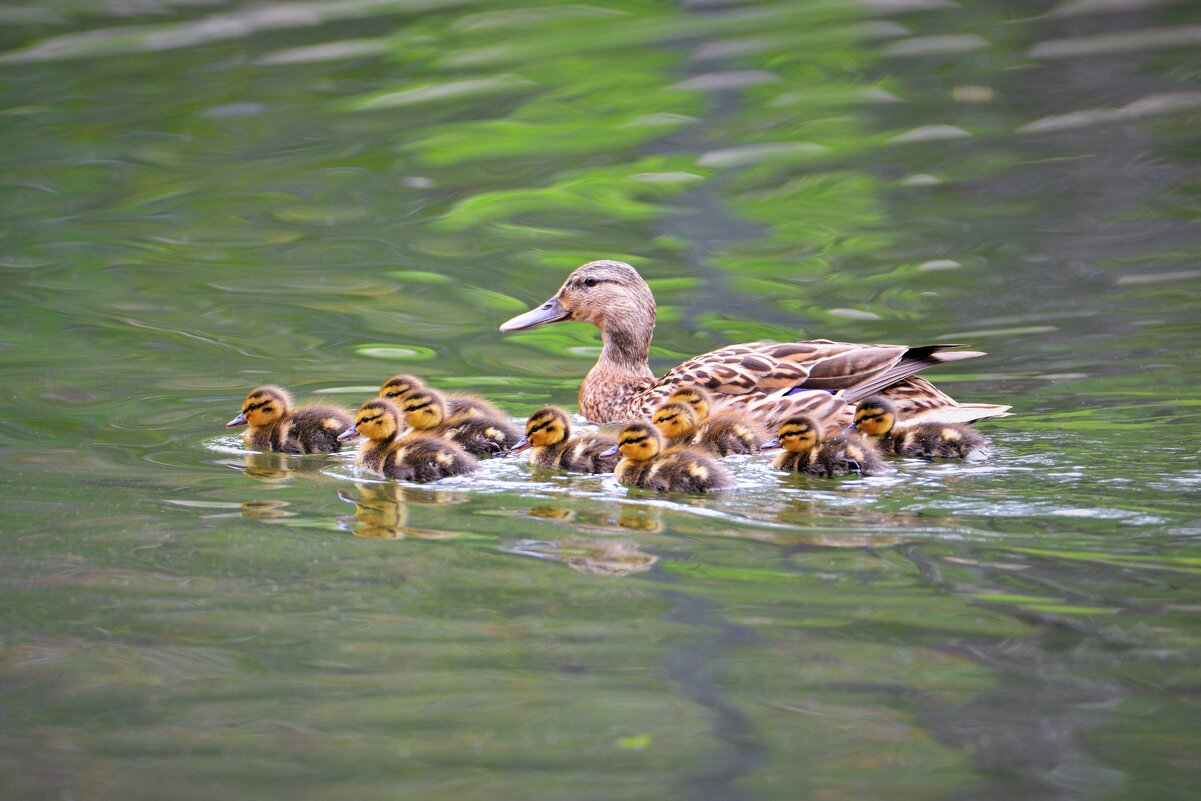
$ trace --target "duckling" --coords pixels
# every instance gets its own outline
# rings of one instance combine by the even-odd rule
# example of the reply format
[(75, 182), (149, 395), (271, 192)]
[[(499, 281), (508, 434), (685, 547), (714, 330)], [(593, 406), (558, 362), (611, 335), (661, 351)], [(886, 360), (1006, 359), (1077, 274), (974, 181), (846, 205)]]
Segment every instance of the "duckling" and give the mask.
[(614, 437), (597, 433), (588, 433), (572, 438), (569, 419), (566, 413), (557, 407), (548, 406), (535, 411), (527, 421), (524, 438), (511, 448), (510, 453), (519, 452), (532, 447), (528, 459), (531, 464), (543, 467), (590, 473), (604, 473), (611, 472), (616, 462), (616, 455), (602, 458), (601, 453), (612, 449), (617, 444)]
[(874, 396), (859, 402), (854, 417), (854, 428), (867, 437), (873, 439), (884, 452), (903, 456), (926, 458), (985, 458), (989, 455), (988, 440), (964, 424), (911, 421), (907, 423), (900, 423), (896, 408), (892, 402), (882, 396)]
[(340, 446), (337, 434), (353, 421), (347, 409), (328, 405), (314, 405), (295, 408), (288, 393), (279, 387), (270, 385), (255, 388), (245, 398), (240, 413), (226, 424), (227, 429), (249, 424), (249, 428), (243, 433), (243, 439), (247, 446), (257, 449), (297, 454), (338, 451)]
[(689, 444), (695, 435), (699, 420), (697, 415), (692, 406), (682, 402), (669, 402), (661, 405), (655, 410), (651, 418), (652, 422), (662, 435), (664, 440), (664, 448), (682, 448)]
[[(503, 413), (488, 401), (471, 395), (451, 394), (444, 397), (450, 415), (459, 415), (504, 418)], [(413, 392), (426, 389), (425, 385), (416, 377), (400, 373), (388, 379), (380, 388), (378, 396), (392, 401), (399, 405), (403, 405), (404, 399)]]
[(356, 464), (359, 468), (391, 478), (424, 483), (451, 476), (464, 475), (475, 471), (477, 464), (474, 458), (453, 442), (430, 436), (416, 436), (400, 439), (401, 425), (400, 411), (389, 400), (375, 399), (362, 404), (350, 426), (339, 434), (339, 440), (346, 441), (362, 435), (365, 439), (358, 451)]
[(426, 388), (409, 393), (404, 399), (402, 409), (407, 424), (411, 430), (405, 437), (427, 435), (453, 440), (473, 455), (487, 455), (499, 453), (513, 446), (520, 438), (516, 429), (504, 415), (481, 415), (468, 412), (452, 413), (448, 411), (445, 397), (438, 391)]
[(626, 425), (618, 435), (618, 445), (603, 455), (619, 452), (622, 458), (613, 472), (620, 484), (659, 491), (674, 491), (698, 493), (731, 489), (734, 483), (728, 473), (715, 461), (703, 453), (686, 449), (663, 451), (664, 439), (658, 428), (647, 420)]
[(845, 475), (852, 472), (871, 475), (884, 471), (885, 467), (877, 446), (853, 433), (843, 433), (825, 439), (820, 426), (809, 416), (797, 416), (788, 419), (780, 427), (777, 440), (784, 450), (777, 457), (774, 462), (775, 469), (791, 472), (807, 473), (811, 475), (831, 477)]
[(669, 447), (692, 445), (724, 457), (733, 454), (752, 454), (758, 452), (761, 444), (768, 439), (766, 432), (744, 415), (733, 412), (721, 412), (710, 416), (711, 404), (707, 393), (694, 386), (674, 392), (655, 412), (652, 419), (667, 439)]

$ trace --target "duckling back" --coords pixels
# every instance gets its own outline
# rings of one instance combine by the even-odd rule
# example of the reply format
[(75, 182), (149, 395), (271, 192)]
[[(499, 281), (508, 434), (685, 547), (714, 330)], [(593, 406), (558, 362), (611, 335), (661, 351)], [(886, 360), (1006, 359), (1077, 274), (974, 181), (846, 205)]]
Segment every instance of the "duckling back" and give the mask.
[(337, 436), (349, 426), (353, 425), (353, 417), (348, 411), (339, 407), (320, 405), (298, 407), (284, 422), (287, 431), (282, 433), (280, 450), (289, 453), (298, 453), (335, 452), (340, 450), (341, 444)]
[(455, 442), (431, 436), (416, 436), (401, 443), (384, 466), (383, 474), (390, 478), (421, 483), (434, 481), (448, 477), (470, 474), (476, 470), (478, 465), (475, 459)]
[(733, 454), (753, 454), (758, 452), (761, 444), (769, 439), (766, 432), (748, 418), (732, 412), (724, 412), (713, 415), (700, 425), (692, 439), (692, 445), (712, 452), (722, 457)]
[(701, 493), (724, 490), (733, 488), (733, 480), (725, 469), (708, 455), (690, 448), (665, 452), (652, 461), (650, 470), (646, 472), (638, 486), (658, 491)]
[(521, 436), (516, 428), (502, 412), (485, 413), (483, 406), (465, 406), (456, 412), (451, 408), (444, 429), (444, 436), (460, 445), (464, 450), (473, 455), (494, 455), (506, 451), (518, 442)]
[(843, 433), (823, 440), (814, 451), (811, 467), (805, 472), (832, 477), (855, 473), (866, 475), (873, 475), (883, 472), (887, 469), (880, 452), (876, 445), (864, 438), (852, 433)]
[(904, 424), (895, 428), (886, 439), (890, 451), (903, 456), (923, 458), (986, 458), (989, 454), (989, 444), (987, 439), (966, 425), (949, 423), (919, 422)]
[(589, 433), (577, 436), (563, 442), (558, 445), (536, 450), (545, 450), (554, 463), (549, 465), (539, 459), (538, 464), (570, 471), (593, 473), (604, 473), (611, 472), (617, 462), (617, 456), (601, 456), (607, 451), (611, 451), (616, 444), (616, 437), (600, 434)]

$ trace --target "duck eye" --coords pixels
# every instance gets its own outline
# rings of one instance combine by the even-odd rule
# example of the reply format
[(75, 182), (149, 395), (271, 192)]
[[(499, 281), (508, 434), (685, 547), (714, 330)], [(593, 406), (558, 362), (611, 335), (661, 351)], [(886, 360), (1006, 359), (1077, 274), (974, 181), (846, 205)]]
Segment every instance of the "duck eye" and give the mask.
[(590, 288), (595, 287), (599, 283), (597, 278), (592, 277), (584, 279), (583, 284), (585, 287)]

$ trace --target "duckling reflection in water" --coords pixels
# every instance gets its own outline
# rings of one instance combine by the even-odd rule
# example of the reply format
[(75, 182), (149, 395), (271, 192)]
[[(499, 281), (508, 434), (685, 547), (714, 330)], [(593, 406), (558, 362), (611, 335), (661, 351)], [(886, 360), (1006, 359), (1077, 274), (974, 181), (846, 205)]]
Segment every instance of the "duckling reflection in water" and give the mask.
[[(445, 402), (449, 415), (467, 417), (476, 416), (481, 417), (507, 419), (499, 409), (487, 400), (476, 396), (458, 393), (445, 394)], [(427, 389), (426, 385), (419, 379), (412, 375), (400, 374), (389, 378), (380, 388), (378, 396), (391, 401), (399, 407), (403, 407), (404, 402), (411, 393)]]
[(603, 456), (606, 451), (611, 451), (616, 444), (615, 437), (597, 433), (587, 433), (572, 437), (569, 419), (566, 413), (557, 407), (546, 406), (531, 414), (525, 428), (526, 436), (510, 448), (512, 454), (531, 448), (528, 458), (531, 464), (547, 468), (590, 473), (610, 473), (617, 461), (617, 455)]
[(796, 416), (785, 421), (780, 427), (777, 440), (783, 450), (774, 461), (774, 469), (820, 476), (832, 477), (855, 473), (871, 475), (883, 472), (886, 468), (879, 452), (874, 444), (852, 433), (843, 433), (825, 439), (821, 427), (809, 416)]
[(515, 427), (501, 414), (485, 415), (474, 409), (452, 414), (448, 409), (445, 397), (435, 390), (423, 389), (411, 392), (402, 400), (401, 410), (410, 429), (406, 439), (424, 436), (432, 436), (455, 442), (470, 454), (477, 456), (498, 454), (510, 448), (518, 442), (519, 436)]
[(222, 463), (242, 471), (245, 475), (265, 481), (283, 481), (298, 473), (319, 473), (329, 465), (325, 460), (313, 460), (296, 458), (292, 455), (275, 452), (258, 452), (245, 454), (238, 460), (231, 460)]
[(900, 422), (895, 404), (881, 396), (874, 396), (860, 402), (854, 416), (854, 428), (867, 437), (873, 439), (884, 452), (908, 457), (986, 459), (990, 454), (988, 440), (965, 424), (925, 422)]
[(267, 385), (254, 389), (246, 396), (240, 413), (226, 424), (226, 428), (248, 425), (248, 429), (242, 435), (247, 447), (296, 454), (337, 451), (340, 447), (338, 434), (352, 423), (352, 417), (346, 409), (330, 405), (310, 405), (294, 408), (290, 396), (280, 387)]
[(733, 489), (733, 481), (723, 467), (710, 457), (697, 451), (682, 449), (663, 451), (663, 436), (654, 425), (647, 421), (626, 425), (620, 432), (615, 450), (623, 456), (613, 473), (620, 483), (644, 489), (698, 493)]
[[(663, 432), (671, 447), (689, 445), (703, 449), (724, 457), (733, 454), (755, 454), (768, 439), (766, 432), (747, 415), (732, 411), (712, 412), (712, 403), (710, 394), (701, 388), (693, 386), (680, 389), (672, 393), (667, 400), (652, 416), (652, 420)], [(669, 408), (676, 411), (676, 422), (668, 430), (659, 422)], [(680, 409), (681, 404), (693, 411), (694, 419), (690, 420), (687, 414)]]
[[(408, 523), (410, 506), (414, 503), (412, 494), (405, 488), (392, 482), (356, 483), (360, 496), (340, 490), (339, 497), (343, 500), (355, 504), (354, 518), (341, 518), (342, 526), (358, 537), (381, 539), (402, 539), (407, 538), (430, 539), (449, 539), (461, 536), (461, 532), (441, 531), (410, 527)], [(460, 494), (450, 493), (439, 493), (440, 498), (432, 503), (460, 503), (467, 499)]]
[(649, 571), (658, 560), (658, 556), (640, 551), (637, 544), (615, 540), (591, 540), (582, 538), (571, 537), (558, 541), (521, 540), (505, 550), (514, 553), (557, 561), (577, 571), (588, 575), (618, 577)]
[(418, 482), (427, 482), (474, 472), (478, 466), (475, 459), (452, 441), (422, 435), (401, 437), (400, 413), (390, 401), (375, 399), (362, 405), (356, 414), (352, 425), (339, 435), (342, 440), (349, 440), (362, 435), (365, 439), (359, 449), (356, 461), (358, 467), (390, 478)]

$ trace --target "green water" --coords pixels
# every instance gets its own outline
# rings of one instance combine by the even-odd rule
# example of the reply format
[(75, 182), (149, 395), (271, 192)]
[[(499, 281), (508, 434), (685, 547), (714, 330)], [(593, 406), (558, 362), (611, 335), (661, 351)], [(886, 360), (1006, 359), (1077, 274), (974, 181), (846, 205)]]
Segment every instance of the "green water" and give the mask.
[[(1, 278), (0, 796), (16, 799), (1188, 799), (1201, 781), (1201, 367), (1201, 83), (1201, 8), (1190, 2), (693, 2), (507, 3), (358, 0), (279, 3), (49, 0), (0, 4)], [(900, 461), (896, 473), (863, 481), (778, 478), (762, 460), (731, 462), (741, 489), (724, 498), (652, 497), (603, 479), (536, 472), (516, 460), (489, 461), (479, 478), (423, 487), (356, 481), (348, 458), (249, 454), (222, 428), (249, 387), (271, 380), (303, 396), (355, 404), (399, 370), (491, 396), (517, 418), (546, 401), (569, 405), (600, 344), (594, 328), (565, 324), (502, 337), (498, 323), (551, 295), (570, 268), (599, 256), (630, 260), (651, 281), (660, 305), (653, 367), (751, 337), (967, 343), (990, 356), (929, 374), (959, 399), (1014, 404), (1016, 416), (984, 425), (997, 455), (984, 465)]]

